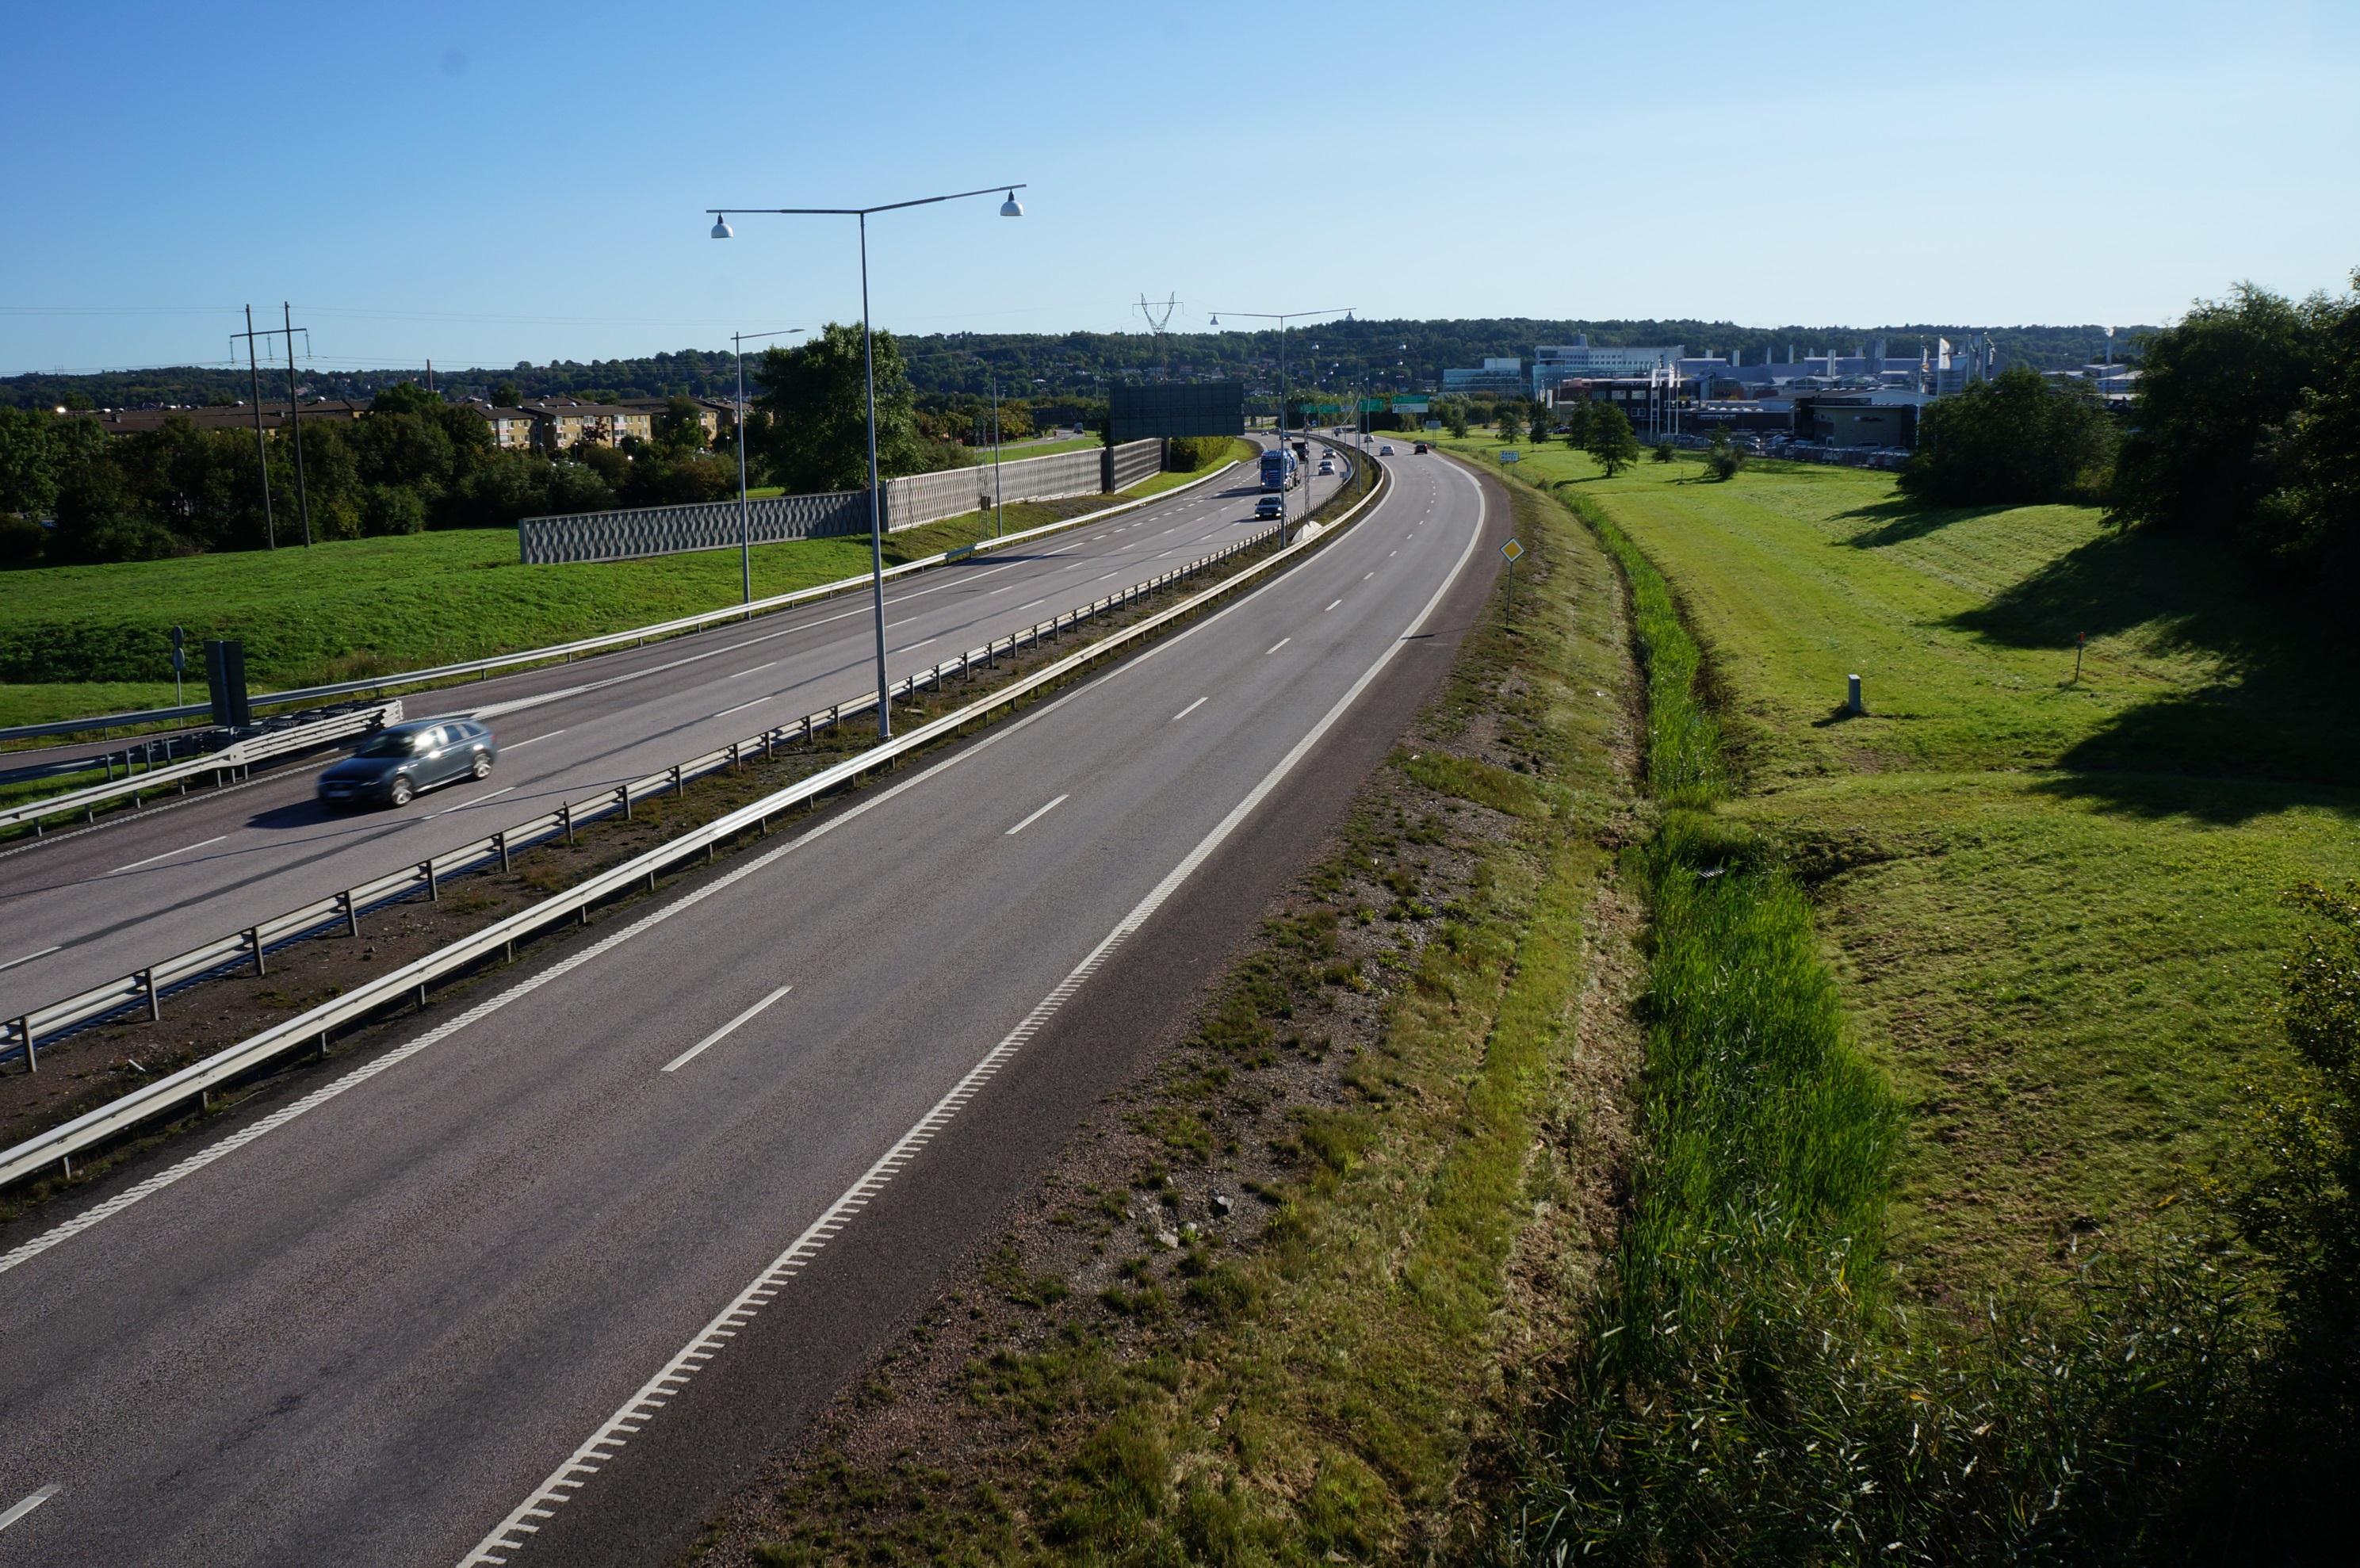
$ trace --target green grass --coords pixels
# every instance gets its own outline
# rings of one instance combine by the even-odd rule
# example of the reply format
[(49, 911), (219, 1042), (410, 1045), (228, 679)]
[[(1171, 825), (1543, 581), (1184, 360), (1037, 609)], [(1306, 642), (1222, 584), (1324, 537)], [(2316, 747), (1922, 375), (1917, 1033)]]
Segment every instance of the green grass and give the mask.
[[(283, 689), (453, 662), (622, 630), (726, 605), (739, 599), (739, 561), (734, 550), (703, 551), (644, 561), (528, 567), (518, 564), (512, 530), (464, 530), (141, 562), (0, 570), (0, 725), (170, 703), (167, 628), (184, 625), (191, 640), (224, 636), (245, 640), (249, 681), (257, 690)], [(753, 552), (753, 590), (759, 598), (856, 575), (869, 565), (866, 539), (833, 539), (759, 546)], [(888, 565), (989, 537), (992, 519), (973, 513), (888, 536)], [(1032, 528), (1108, 504), (1103, 496), (1008, 506), (1007, 529)], [(1158, 494), (1196, 475), (1155, 474), (1126, 495)]]
[[(2111, 533), (2091, 509), (2061, 506), (1926, 512), (1898, 504), (1886, 477), (1847, 470), (1759, 463), (1722, 485), (1685, 460), (1602, 479), (1587, 458), (1560, 448), (1526, 452), (1520, 473), (1588, 502), (1663, 572), (1700, 638), (1739, 788), (1721, 814), (1765, 833), (1808, 885), (1852, 1028), (1893, 1078), (1907, 1116), (1885, 1246), (1903, 1288), (1921, 1299), (1962, 1300), (1994, 1283), (2064, 1278), (2095, 1237), (2131, 1239), (2215, 1167), (2243, 1159), (2245, 1087), (2286, 1063), (2272, 1004), (2297, 920), (2278, 899), (2293, 882), (2360, 877), (2360, 735), (2322, 716), (2348, 712), (2337, 653), (2290, 637), (2266, 601), (2197, 545)], [(1868, 716), (1837, 713), (1852, 672), (1864, 679)], [(2072, 681), (2074, 633), (2090, 634), (2081, 681)]]
[[(1703, 709), (1734, 710), (1754, 691), (1753, 668), (1703, 644), (1668, 606), (1685, 580), (1665, 581), (1639, 514), (1577, 484), (1568, 488), (1630, 580), (1649, 700), (1648, 775), (1666, 810), (1644, 855), (1651, 906), (1644, 1060), (1628, 1215), (1609, 1286), (1591, 1300), (1583, 1348), (1533, 1415), (1513, 1506), (1502, 1519), (1503, 1554), (1533, 1563), (1797, 1563), (2147, 1561), (2181, 1539), (2171, 1515), (2202, 1484), (2206, 1443), (2243, 1405), (2256, 1335), (2234, 1283), (2176, 1244), (2092, 1263), (2052, 1310), (2039, 1290), (2010, 1290), (1982, 1313), (1914, 1313), (1898, 1292), (1886, 1238), (1904, 1109), (1860, 1039), (1862, 1012), (1831, 972), (1802, 874), (1838, 875), (1862, 842), (1841, 810), (1812, 812), (1810, 836), (1765, 834), (1721, 811), (1720, 782), (1699, 756), (1712, 737)], [(1710, 580), (1686, 602), (1698, 626), (1714, 625), (1699, 604), (1733, 598)], [(1808, 604), (1772, 599), (1819, 633)]]

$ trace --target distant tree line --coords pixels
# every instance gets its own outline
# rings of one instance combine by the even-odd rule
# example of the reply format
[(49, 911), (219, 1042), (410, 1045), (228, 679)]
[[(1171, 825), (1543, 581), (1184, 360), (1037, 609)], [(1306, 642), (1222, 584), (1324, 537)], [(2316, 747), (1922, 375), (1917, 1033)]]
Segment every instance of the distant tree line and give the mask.
[[(1894, 355), (1988, 330), (2004, 365), (2058, 370), (2097, 359), (2107, 351), (2103, 328), (2098, 325), (1978, 328), (1961, 323), (1885, 326), (1748, 327), (1694, 320), (1581, 321), (1505, 318), (1334, 321), (1293, 329), (1285, 343), (1289, 379), (1297, 387), (1326, 390), (1401, 390), (1438, 385), (1443, 368), (1478, 365), (1485, 356), (1530, 356), (1535, 345), (1586, 336), (1596, 345), (1679, 343), (1694, 353), (1742, 351), (1750, 362), (1793, 348), (1850, 351), (1881, 336)], [(1110, 385), (1144, 380), (1240, 380), (1274, 385), (1281, 349), (1278, 332), (1223, 330), (1151, 336), (1143, 332), (951, 333), (900, 338), (912, 388), (921, 401), (983, 398), (995, 380), (1004, 397), (1102, 404)], [(499, 401), (552, 397), (734, 397), (736, 359), (727, 348), (684, 350), (642, 357), (442, 370), (436, 387), (452, 397), (482, 396)], [(80, 375), (39, 373), (0, 378), (0, 402), (32, 408), (146, 408), (232, 402), (250, 396), (245, 369), (213, 365)], [(366, 400), (387, 387), (420, 376), (418, 370), (329, 371), (306, 371), (312, 395)], [(2135, 357), (2147, 327), (2122, 329), (2117, 357)]]
[[(93, 419), (0, 406), (0, 562), (98, 562), (300, 542), (305, 506), (315, 541), (511, 524), (526, 517), (716, 500), (737, 492), (735, 452), (711, 452), (697, 405), (677, 395), (651, 420), (650, 440), (580, 441), (558, 452), (499, 448), (483, 414), (405, 380), (378, 390), (365, 416), (303, 420), (300, 485), (293, 432), (266, 431), (259, 457), (252, 431), (200, 428), (186, 417), (168, 417), (158, 430), (110, 436)], [(861, 488), (867, 482), (866, 397), (858, 327), (832, 324), (803, 345), (770, 351), (748, 367), (757, 396), (748, 429), (749, 480), (794, 492)], [(956, 438), (975, 409), (955, 398), (920, 408), (897, 340), (883, 332), (876, 337), (880, 468), (885, 477), (961, 464), (968, 455)], [(1030, 433), (1029, 411), (1022, 401), (1003, 401), (1000, 416), (1005, 439)]]

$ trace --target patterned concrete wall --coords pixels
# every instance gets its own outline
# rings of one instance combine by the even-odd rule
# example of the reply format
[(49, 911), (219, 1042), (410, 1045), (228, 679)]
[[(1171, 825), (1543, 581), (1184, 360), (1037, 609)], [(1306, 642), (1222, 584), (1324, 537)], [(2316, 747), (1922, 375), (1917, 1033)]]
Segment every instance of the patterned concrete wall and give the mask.
[[(741, 539), (738, 504), (734, 500), (530, 518), (519, 523), (520, 558), (526, 565), (620, 560), (737, 547)], [(1144, 439), (1112, 449), (1094, 449), (1006, 462), (1000, 466), (1000, 495), (1009, 503), (1124, 489), (1160, 470), (1161, 441)], [(749, 503), (752, 541), (757, 544), (864, 532), (869, 525), (862, 491), (763, 498)], [(994, 478), (989, 462), (979, 466), (907, 476), (887, 482), (885, 513), (889, 531), (897, 531), (978, 509), (978, 498), (991, 496)]]
[[(738, 503), (735, 500), (529, 518), (519, 523), (520, 559), (526, 564), (611, 561), (738, 547), (741, 528)], [(853, 491), (755, 499), (748, 504), (751, 539), (757, 544), (866, 532), (868, 524), (865, 491)]]

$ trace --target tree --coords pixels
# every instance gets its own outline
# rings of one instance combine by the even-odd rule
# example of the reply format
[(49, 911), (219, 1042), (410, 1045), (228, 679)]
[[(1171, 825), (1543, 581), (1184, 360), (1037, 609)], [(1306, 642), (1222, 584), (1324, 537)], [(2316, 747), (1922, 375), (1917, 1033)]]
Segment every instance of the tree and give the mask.
[(1726, 430), (1716, 430), (1711, 437), (1706, 458), (1707, 470), (1716, 482), (1727, 482), (1742, 470), (1747, 460), (1747, 454), (1734, 446)]
[(1461, 399), (1451, 398), (1443, 400), (1440, 406), (1440, 415), (1449, 434), (1457, 439), (1464, 440), (1469, 434), (1470, 424), (1467, 406)]
[[(754, 374), (765, 390), (756, 401), (760, 421), (748, 430), (749, 444), (759, 447), (770, 476), (792, 494), (865, 489), (868, 483), (867, 424), (861, 328), (857, 324), (828, 323), (820, 333), (792, 348), (772, 347), (763, 354)], [(874, 334), (878, 456), (880, 479), (922, 471), (923, 454), (908, 375), (898, 341), (889, 332)]]
[(1673, 443), (1668, 440), (1658, 440), (1652, 449), (1652, 459), (1655, 463), (1667, 464), (1674, 461), (1675, 450)]
[(707, 442), (700, 409), (686, 397), (676, 396), (668, 399), (665, 408), (656, 415), (652, 422), (652, 440), (657, 447), (670, 453), (682, 454), (703, 451)]
[(515, 407), (520, 403), (523, 396), (517, 383), (512, 380), (503, 380), (493, 386), (489, 393), (489, 401), (496, 407)]
[(1529, 440), (1534, 446), (1543, 445), (1549, 440), (1551, 433), (1551, 412), (1543, 403), (1535, 401), (1529, 408)]
[(442, 405), (440, 397), (411, 381), (402, 380), (379, 390), (371, 402), (371, 413), (424, 413)]
[(2037, 373), (2020, 365), (1928, 406), (1921, 415), (1918, 448), (1901, 472), (1898, 486), (1910, 498), (1937, 506), (2019, 505), (2054, 502), (2102, 492), (2114, 458), (2115, 436), (2110, 419), (2085, 387), (2051, 386)]
[(1610, 479), (1636, 463), (1640, 455), (1640, 445), (1624, 411), (1611, 403), (1592, 404), (1585, 451), (1598, 463)]
[(1560, 406), (1560, 414), (1566, 418), (1568, 426), (1564, 438), (1568, 445), (1577, 450), (1586, 450), (1590, 437), (1594, 407), (1586, 397)]
[(19, 409), (0, 405), (0, 513), (46, 514), (54, 504), (61, 478), (70, 468), (102, 453), (107, 439), (95, 421), (59, 416), (44, 409)]
[(2320, 385), (2327, 301), (2317, 298), (2300, 305), (2250, 284), (2240, 284), (2226, 300), (2199, 301), (2179, 325), (2152, 334), (2144, 346), (2132, 432), (2123, 441), (2110, 500), (2112, 519), (2207, 534), (2242, 543), (2252, 539), (2262, 499), (2283, 483), (2279, 434), (2302, 406), (2306, 389)]

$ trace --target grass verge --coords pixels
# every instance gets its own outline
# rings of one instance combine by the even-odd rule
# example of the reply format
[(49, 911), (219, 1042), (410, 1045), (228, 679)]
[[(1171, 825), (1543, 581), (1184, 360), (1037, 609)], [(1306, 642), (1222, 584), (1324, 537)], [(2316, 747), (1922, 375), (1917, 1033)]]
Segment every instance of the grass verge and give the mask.
[[(734, 551), (701, 551), (642, 561), (528, 567), (518, 563), (512, 530), (457, 530), (319, 544), (311, 549), (193, 556), (157, 561), (0, 570), (0, 726), (171, 703), (167, 631), (180, 624), (192, 638), (241, 637), (256, 690), (290, 689), (473, 659), (654, 624), (738, 602), (740, 565)], [(869, 540), (847, 537), (758, 546), (752, 553), (754, 594), (767, 597), (858, 575), (869, 568)], [(1119, 496), (1090, 495), (1015, 504), (1004, 508), (1007, 531), (1038, 527), (1167, 490), (1204, 474), (1156, 474)], [(888, 535), (884, 560), (891, 566), (992, 537), (994, 517), (978, 512)]]

